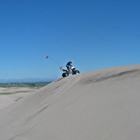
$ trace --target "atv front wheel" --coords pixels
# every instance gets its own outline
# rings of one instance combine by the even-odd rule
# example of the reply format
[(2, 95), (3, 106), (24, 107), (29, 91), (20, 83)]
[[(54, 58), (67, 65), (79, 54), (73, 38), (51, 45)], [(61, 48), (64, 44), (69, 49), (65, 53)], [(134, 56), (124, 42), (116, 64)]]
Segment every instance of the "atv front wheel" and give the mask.
[(73, 71), (72, 75), (73, 73), (73, 75), (80, 74), (80, 71), (78, 70), (74, 70), (76, 71)]
[(80, 71), (78, 70), (77, 69), (76, 73), (80, 74)]

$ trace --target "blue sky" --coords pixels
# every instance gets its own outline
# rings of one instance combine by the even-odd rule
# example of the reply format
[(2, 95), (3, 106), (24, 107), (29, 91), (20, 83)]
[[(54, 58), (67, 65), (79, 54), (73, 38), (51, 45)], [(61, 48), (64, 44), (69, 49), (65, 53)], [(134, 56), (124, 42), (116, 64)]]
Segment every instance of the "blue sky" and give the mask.
[[(140, 60), (140, 7), (140, 1), (130, 0), (43, 0), (0, 0), (0, 79), (9, 79), (40, 78), (47, 79), (59, 77), (61, 73), (58, 68), (59, 66), (64, 65), (68, 60), (72, 60), (77, 67), (83, 72), (95, 70), (109, 67), (133, 64), (139, 64)], [(44, 55), (49, 55), (51, 59), (45, 60)]]

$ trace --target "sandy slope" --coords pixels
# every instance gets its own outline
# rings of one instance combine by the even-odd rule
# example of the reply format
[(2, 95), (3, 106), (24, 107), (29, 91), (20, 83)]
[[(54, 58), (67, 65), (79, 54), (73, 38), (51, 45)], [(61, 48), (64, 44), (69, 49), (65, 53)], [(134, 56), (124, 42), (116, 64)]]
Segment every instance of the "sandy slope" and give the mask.
[(131, 66), (120, 68), (115, 68), (101, 71), (94, 73), (89, 73), (77, 76), (71, 77), (55, 82), (54, 82), (43, 88), (38, 92), (24, 99), (19, 101), (11, 106), (0, 112), (0, 139), (3, 140), (133, 140), (140, 140), (140, 108), (139, 110), (140, 102), (140, 66), (138, 65), (136, 66)]
[(31, 95), (29, 94), (34, 94), (37, 90), (36, 88), (20, 87), (12, 87), (4, 88), (0, 87), (0, 112), (3, 108), (4, 109), (20, 100), (26, 97), (27, 96)]

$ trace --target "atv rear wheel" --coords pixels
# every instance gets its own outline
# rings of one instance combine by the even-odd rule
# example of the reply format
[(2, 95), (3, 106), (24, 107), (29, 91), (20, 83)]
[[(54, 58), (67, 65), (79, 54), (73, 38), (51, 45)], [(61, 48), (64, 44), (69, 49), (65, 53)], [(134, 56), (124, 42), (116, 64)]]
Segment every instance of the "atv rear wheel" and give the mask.
[(63, 73), (62, 76), (63, 78), (69, 76), (67, 73)]

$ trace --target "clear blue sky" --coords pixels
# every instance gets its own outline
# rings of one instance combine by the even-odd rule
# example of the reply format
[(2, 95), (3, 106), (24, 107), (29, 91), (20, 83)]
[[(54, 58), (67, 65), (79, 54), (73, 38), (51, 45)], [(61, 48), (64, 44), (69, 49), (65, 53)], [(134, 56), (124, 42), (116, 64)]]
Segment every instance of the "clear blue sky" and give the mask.
[[(15, 78), (54, 78), (60, 76), (60, 72), (58, 66), (64, 65), (69, 60), (73, 60), (76, 66), (83, 72), (115, 66), (134, 64), (140, 64), (140, 1), (131, 0), (43, 0), (0, 0), (0, 79)], [(45, 60), (43, 56), (48, 55), (53, 59), (59, 63), (55, 64), (51, 59)]]

